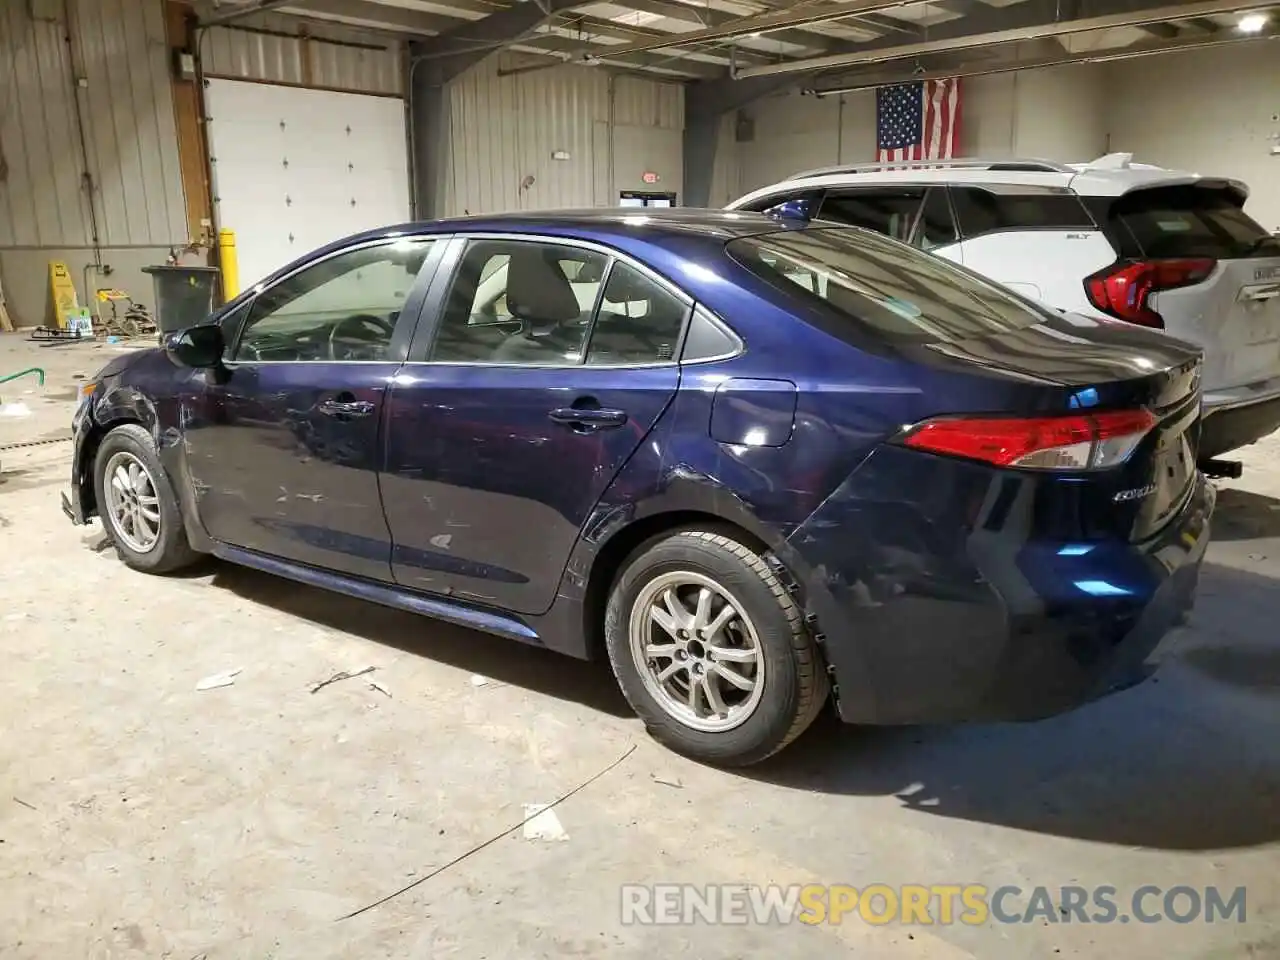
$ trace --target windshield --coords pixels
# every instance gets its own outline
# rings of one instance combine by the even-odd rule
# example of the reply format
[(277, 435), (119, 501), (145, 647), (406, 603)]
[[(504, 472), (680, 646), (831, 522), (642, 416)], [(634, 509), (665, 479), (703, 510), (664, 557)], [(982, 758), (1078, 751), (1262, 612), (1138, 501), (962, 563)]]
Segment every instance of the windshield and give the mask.
[(945, 260), (865, 230), (849, 228), (786, 231), (735, 240), (728, 245), (729, 255), (759, 276), (788, 293), (799, 297), (840, 323), (857, 325), (883, 338), (898, 341), (953, 342), (1026, 328), (1046, 319), (1041, 308)]
[(1208, 257), (1219, 259), (1229, 259), (1280, 255), (1280, 242), (1269, 236), (1263, 228), (1243, 211), (1233, 195), (1226, 191), (1201, 187), (1175, 186), (1134, 191), (1114, 203), (1110, 215), (1129, 233), (1143, 257), (1156, 258)]

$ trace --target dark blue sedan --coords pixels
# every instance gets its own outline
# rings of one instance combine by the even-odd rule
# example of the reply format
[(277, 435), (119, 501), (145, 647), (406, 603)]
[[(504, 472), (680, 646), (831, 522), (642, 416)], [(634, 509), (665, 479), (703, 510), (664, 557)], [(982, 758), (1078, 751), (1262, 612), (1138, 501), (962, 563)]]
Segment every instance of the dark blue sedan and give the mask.
[(772, 755), (804, 730), (830, 698), (846, 721), (883, 724), (1045, 717), (1143, 677), (1158, 643), (1192, 604), (1214, 497), (1197, 468), (1200, 354), (1169, 337), (1049, 312), (959, 268), (874, 233), (746, 213), (593, 211), (417, 223), (346, 239), (292, 264), (158, 349), (119, 359), (101, 371), (75, 416), (75, 462), (64, 509), (77, 524), (99, 515), (125, 564), (167, 573), (206, 555), (581, 657), (608, 655), (623, 692), (658, 740), (697, 758), (742, 765)]

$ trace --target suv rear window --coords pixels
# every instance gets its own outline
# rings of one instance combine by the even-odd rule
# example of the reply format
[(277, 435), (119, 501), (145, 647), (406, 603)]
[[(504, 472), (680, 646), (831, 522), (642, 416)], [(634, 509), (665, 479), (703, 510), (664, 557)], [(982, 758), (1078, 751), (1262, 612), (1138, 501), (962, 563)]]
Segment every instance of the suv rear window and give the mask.
[(951, 193), (961, 233), (966, 239), (993, 232), (1027, 229), (1091, 230), (1096, 228), (1094, 222), (1078, 197), (1073, 194), (1042, 189), (1015, 192), (1018, 188), (1003, 186), (998, 188), (952, 187)]
[(1131, 240), (1138, 256), (1154, 258), (1203, 257), (1227, 259), (1280, 255), (1280, 243), (1244, 212), (1233, 191), (1193, 186), (1172, 186), (1133, 191), (1112, 203), (1109, 213), (1111, 228), (1123, 231), (1122, 246)]
[(837, 336), (853, 329), (892, 341), (953, 342), (1025, 328), (1040, 322), (1048, 315), (1034, 305), (941, 258), (918, 251), (867, 230), (812, 228), (770, 233), (731, 241), (726, 248), (734, 259), (778, 289), (807, 303), (815, 317), (828, 321), (822, 327)]

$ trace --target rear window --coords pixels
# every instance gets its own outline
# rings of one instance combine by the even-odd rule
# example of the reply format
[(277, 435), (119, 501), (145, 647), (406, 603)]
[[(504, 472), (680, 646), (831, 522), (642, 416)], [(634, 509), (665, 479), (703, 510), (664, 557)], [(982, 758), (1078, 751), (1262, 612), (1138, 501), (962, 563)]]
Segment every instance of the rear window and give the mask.
[(860, 330), (891, 341), (953, 342), (1020, 329), (1039, 323), (1047, 316), (1040, 308), (948, 262), (865, 230), (812, 228), (804, 230), (783, 231), (731, 241), (727, 249), (733, 258), (777, 288), (808, 303), (816, 315), (829, 321), (826, 328), (837, 336), (844, 330)]
[(1189, 186), (1178, 186), (1139, 190), (1125, 195), (1112, 204), (1110, 214), (1113, 229), (1124, 231), (1124, 240), (1131, 240), (1140, 256), (1154, 258), (1205, 257), (1228, 259), (1280, 255), (1280, 243), (1244, 212), (1232, 191)]
[(1072, 230), (1095, 229), (1095, 224), (1079, 198), (1073, 194), (1043, 190), (1016, 192), (1007, 187), (1000, 190), (969, 187), (952, 187), (952, 197), (960, 231), (967, 238), (1000, 231), (1038, 229)]

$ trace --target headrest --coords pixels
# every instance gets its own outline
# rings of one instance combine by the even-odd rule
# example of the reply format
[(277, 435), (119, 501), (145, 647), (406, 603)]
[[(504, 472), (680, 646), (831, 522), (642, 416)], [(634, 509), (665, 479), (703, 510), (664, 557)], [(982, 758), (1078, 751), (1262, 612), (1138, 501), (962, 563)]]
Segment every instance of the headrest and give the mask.
[(605, 260), (597, 256), (592, 256), (582, 262), (574, 279), (574, 283), (598, 283), (603, 280)]
[(616, 264), (606, 285), (606, 300), (615, 303), (649, 300), (653, 294), (653, 283), (635, 271)]
[(552, 250), (533, 247), (521, 247), (512, 252), (508, 267), (506, 299), (508, 309), (512, 316), (529, 322), (547, 324), (565, 322), (579, 318), (581, 311), (573, 288), (556, 262)]

